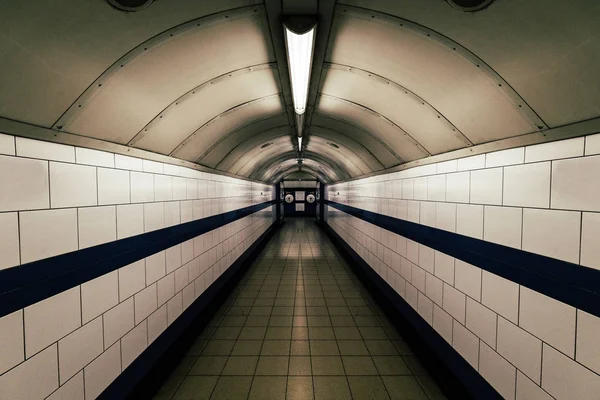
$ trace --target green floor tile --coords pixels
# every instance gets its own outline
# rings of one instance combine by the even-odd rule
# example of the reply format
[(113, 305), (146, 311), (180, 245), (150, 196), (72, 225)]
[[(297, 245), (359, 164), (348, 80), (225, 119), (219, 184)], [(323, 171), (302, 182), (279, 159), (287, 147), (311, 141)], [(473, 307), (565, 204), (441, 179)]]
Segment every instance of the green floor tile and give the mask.
[(356, 327), (334, 327), (334, 333), (337, 340), (362, 340), (362, 337), (358, 328)]
[(362, 340), (338, 340), (338, 346), (341, 354), (351, 356), (366, 356), (370, 355), (367, 348), (365, 344)]
[(417, 357), (413, 356), (403, 356), (403, 358), (406, 363), (411, 371), (413, 375), (429, 375), (429, 374)]
[(411, 372), (401, 356), (372, 356), (380, 375), (411, 375)]
[(309, 334), (308, 327), (302, 326), (296, 326), (291, 331), (293, 340), (306, 340), (309, 338)]
[(220, 375), (226, 363), (228, 356), (199, 356), (195, 363), (188, 373), (191, 375)]
[(275, 400), (280, 399), (285, 399), (286, 393), (287, 377), (260, 376), (256, 376), (253, 380), (249, 396), (249, 400), (260, 400), (271, 399)]
[(390, 399), (385, 386), (380, 378), (375, 376), (372, 377), (368, 376), (350, 376), (348, 378), (353, 400), (381, 400)]
[(312, 356), (322, 356), (335, 355), (339, 355), (339, 352), (337, 342), (334, 340), (310, 340), (310, 350)]
[(352, 398), (346, 377), (326, 376), (316, 376), (313, 378), (314, 382), (314, 390), (315, 400), (347, 400)]
[(292, 337), (292, 327), (281, 327), (269, 326), (266, 332), (265, 339), (270, 340), (290, 340)]
[(335, 339), (335, 337), (334, 332), (332, 327), (317, 327), (309, 326), (309, 339), (314, 340), (320, 339), (323, 340), (331, 340)]
[(311, 356), (311, 363), (313, 375), (343, 375), (345, 374), (342, 362), (341, 357), (337, 356)]
[(411, 376), (383, 376), (381, 377), (386, 387), (388, 392), (393, 400), (427, 400), (428, 398), (415, 378)]
[(246, 320), (244, 326), (264, 327), (268, 326), (270, 316), (249, 316)]
[(219, 378), (218, 376), (188, 376), (181, 384), (173, 397), (173, 400), (208, 400)]
[(364, 327), (362, 326), (358, 328), (363, 339), (368, 340), (386, 340), (389, 338), (388, 337), (384, 330), (380, 327)]
[(398, 355), (397, 351), (393, 344), (390, 340), (365, 340), (365, 343), (368, 349), (370, 354), (374, 356), (377, 355)]
[(257, 368), (255, 374), (258, 375), (288, 375), (288, 363), (289, 357), (285, 356), (261, 356), (259, 359)]
[(312, 374), (310, 357), (306, 356), (291, 356), (289, 360), (289, 375), (310, 375)]
[(261, 355), (266, 356), (274, 356), (289, 355), (290, 351), (290, 344), (291, 344), (290, 340), (265, 340), (261, 351)]
[(263, 340), (265, 337), (267, 329), (266, 327), (260, 327), (246, 326), (242, 328), (242, 329), (239, 335), (238, 340)]
[(252, 382), (252, 377), (240, 376), (221, 376), (218, 381), (216, 386), (213, 391), (212, 396), (209, 398), (216, 400), (245, 400), (248, 396)]
[(370, 356), (343, 356), (342, 359), (346, 375), (358, 375), (362, 376), (375, 375), (379, 375), (375, 366)]
[(235, 343), (235, 340), (217, 340), (211, 339), (207, 344), (204, 349), (202, 353), (204, 355), (229, 355)]
[(254, 375), (256, 368), (258, 360), (258, 356), (232, 356), (228, 358), (228, 359), (224, 369), (221, 375)]
[(261, 351), (263, 342), (259, 340), (238, 340), (235, 344), (231, 352), (231, 356), (242, 356), (259, 355)]
[(313, 388), (312, 377), (289, 376), (287, 383), (287, 391), (286, 400), (314, 400), (313, 392)]
[(299, 356), (302, 355), (310, 355), (310, 350), (309, 341), (307, 340), (292, 340), (290, 348), (290, 354)]
[(222, 326), (217, 329), (213, 335), (212, 339), (218, 339), (225, 340), (230, 339), (228, 340), (233, 340), (237, 339), (242, 328), (240, 327), (226, 326)]

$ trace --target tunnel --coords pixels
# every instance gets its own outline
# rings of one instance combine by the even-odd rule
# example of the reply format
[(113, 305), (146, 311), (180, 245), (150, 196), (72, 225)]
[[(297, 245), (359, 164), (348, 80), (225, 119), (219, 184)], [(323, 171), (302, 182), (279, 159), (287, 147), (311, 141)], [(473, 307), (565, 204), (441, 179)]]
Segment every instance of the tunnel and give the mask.
[(187, 399), (439, 400), (443, 399), (600, 400), (600, 1), (589, 0), (0, 0), (0, 400)]

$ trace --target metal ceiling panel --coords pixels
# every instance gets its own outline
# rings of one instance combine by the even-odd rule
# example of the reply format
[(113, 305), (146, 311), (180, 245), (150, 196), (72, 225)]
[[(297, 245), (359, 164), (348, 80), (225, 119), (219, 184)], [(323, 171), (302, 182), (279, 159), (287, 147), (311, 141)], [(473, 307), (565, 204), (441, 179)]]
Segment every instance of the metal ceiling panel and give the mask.
[(347, 173), (353, 176), (358, 176), (372, 171), (370, 169), (362, 160), (362, 159), (342, 144), (333, 143), (321, 137), (315, 136), (314, 135), (309, 137), (305, 150), (326, 156), (328, 158), (336, 160), (340, 165), (344, 166)]
[(332, 118), (330, 115), (315, 113), (313, 116), (310, 129), (324, 128), (346, 136), (359, 143), (366, 148), (387, 168), (400, 164), (402, 160), (396, 155), (392, 149), (371, 133), (340, 119)]
[(89, 93), (77, 104), (77, 111), (64, 124), (63, 129), (70, 132), (120, 143), (127, 143), (155, 117), (170, 104), (193, 88), (222, 74), (249, 66), (267, 63), (273, 60), (272, 50), (267, 40), (268, 28), (264, 13), (250, 9), (211, 18), (203, 23), (192, 24), (185, 29), (180, 29), (152, 46), (142, 48), (138, 54), (96, 85), (93, 93)]
[(334, 63), (356, 67), (385, 77), (408, 89), (423, 98), (443, 115), (473, 143), (480, 143), (531, 132), (537, 130), (536, 124), (524, 114), (500, 86), (482, 69), (458, 52), (458, 47), (449, 47), (425, 30), (417, 31), (405, 26), (395, 18), (373, 13), (366, 10), (348, 9), (344, 12), (345, 7), (340, 6), (335, 15), (327, 61)]
[[(242, 159), (238, 165), (237, 173), (241, 176), (248, 176), (261, 165), (266, 163), (270, 160), (284, 153), (288, 153), (294, 151), (293, 146), (291, 145), (289, 136), (282, 136), (272, 141), (272, 143), (269, 147), (263, 148), (259, 146), (251, 151), (247, 156)], [(252, 157), (248, 156), (252, 153)]]
[(387, 119), (371, 110), (354, 103), (333, 97), (321, 95), (317, 102), (316, 112), (347, 122), (371, 133), (377, 137), (405, 162), (425, 157), (429, 155), (420, 145), (404, 131)]
[(371, 152), (367, 147), (347, 136), (329, 129), (320, 126), (312, 125), (309, 131), (309, 138), (316, 137), (322, 138), (330, 142), (346, 148), (357, 156), (365, 166), (366, 170), (376, 171), (384, 168), (383, 164)]
[(466, 13), (453, 9), (445, 1), (383, 0), (342, 0), (343, 3), (375, 10), (407, 19), (428, 27), (459, 43), (481, 58), (510, 84), (541, 117), (551, 128), (600, 116), (600, 85), (598, 71), (600, 64), (600, 45), (598, 47), (600, 2), (591, 0), (550, 1), (528, 0), (496, 1), (482, 12)]
[(218, 115), (230, 109), (254, 99), (268, 96), (279, 93), (276, 77), (273, 65), (265, 64), (228, 73), (216, 79), (207, 82), (189, 91), (183, 96), (177, 99), (162, 111), (131, 140), (129, 145), (164, 154), (168, 154), (172, 151), (193, 132)]
[(290, 136), (290, 127), (286, 125), (280, 126), (251, 135), (239, 139), (244, 141), (238, 141), (235, 147), (229, 149), (228, 154), (217, 164), (216, 168), (226, 171), (239, 170), (248, 160), (256, 157), (253, 151), (257, 151), (263, 146), (272, 146), (276, 140), (285, 137), (288, 148), (285, 149), (286, 152), (294, 149)]
[(219, 169), (228, 170), (230, 165), (221, 163), (227, 159), (231, 160), (230, 155), (234, 158), (239, 156), (241, 150), (242, 153), (255, 145), (248, 146), (245, 144), (249, 141), (251, 142), (257, 137), (267, 132), (271, 133), (277, 129), (277, 136), (286, 134), (289, 138), (290, 129), (288, 122), (287, 116), (285, 113), (250, 124), (241, 129), (231, 132), (219, 139), (205, 154), (199, 161), (203, 164), (213, 166)]
[(269, 118), (283, 113), (284, 111), (282, 100), (279, 95), (275, 95), (255, 100), (242, 105), (228, 111), (216, 117), (196, 131), (179, 146), (173, 151), (171, 155), (185, 160), (194, 161), (202, 158), (218, 140), (230, 133), (237, 130), (243, 129), (248, 126), (257, 121)]
[(451, 123), (425, 101), (406, 89), (392, 82), (367, 71), (358, 70), (350, 67), (330, 64), (324, 71), (322, 93), (354, 102), (373, 110), (389, 119), (404, 130), (427, 150), (430, 154), (437, 154), (472, 145)]
[(0, 116), (49, 128), (93, 82), (118, 59), (141, 43), (166, 30), (191, 20), (226, 10), (262, 3), (256, 0), (192, 1), (182, 0), (158, 1), (140, 13), (124, 13), (116, 10), (104, 1), (86, 1), (56, 0), (50, 1), (24, 0), (18, 1), (0, 0), (0, 88)]

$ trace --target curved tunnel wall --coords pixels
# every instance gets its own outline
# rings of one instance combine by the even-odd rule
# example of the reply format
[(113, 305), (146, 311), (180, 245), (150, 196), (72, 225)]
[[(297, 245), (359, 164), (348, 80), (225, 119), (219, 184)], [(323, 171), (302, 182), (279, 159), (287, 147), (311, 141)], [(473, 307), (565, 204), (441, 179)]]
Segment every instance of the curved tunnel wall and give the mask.
[[(594, 172), (596, 137), (586, 136), (584, 151), (578, 147), (584, 136), (600, 131), (600, 103), (597, 73), (600, 57), (597, 43), (599, 4), (590, 1), (552, 2), (502, 0), (477, 13), (463, 13), (450, 8), (446, 2), (322, 0), (320, 27), (302, 151), (297, 148), (286, 62), (276, 30), (278, 2), (246, 0), (203, 2), (175, 1), (157, 2), (140, 13), (120, 13), (103, 2), (0, 2), (0, 46), (3, 56), (0, 73), (0, 133), (0, 151), (4, 162), (16, 163), (17, 175), (1, 175), (0, 216), (3, 230), (2, 266), (16, 266), (23, 261), (23, 249), (32, 245), (43, 259), (52, 253), (40, 239), (55, 226), (51, 218), (39, 229), (40, 235), (25, 244), (18, 228), (30, 213), (61, 213), (79, 228), (93, 207), (103, 208), (98, 190), (66, 199), (52, 195), (52, 180), (80, 182), (86, 188), (105, 168), (129, 171), (129, 199), (120, 188), (109, 194), (131, 202), (165, 202), (165, 222), (176, 214), (167, 213), (168, 201), (181, 202), (180, 215), (201, 212), (201, 180), (220, 182), (246, 197), (245, 186), (265, 187), (291, 176), (312, 176), (324, 183), (357, 187), (349, 201), (360, 209), (365, 192), (376, 199), (378, 213), (390, 214), (389, 198), (410, 202), (413, 221), (424, 225), (456, 206), (455, 221), (458, 232), (459, 209), (478, 207), (493, 214), (522, 209), (521, 224), (526, 227), (525, 209), (542, 210), (549, 216), (580, 214), (580, 264), (595, 268), (596, 255), (583, 250), (595, 228), (596, 209), (587, 207), (588, 197), (596, 195), (596, 177), (573, 169), (593, 194), (571, 186), (566, 205), (538, 204), (538, 192), (514, 204), (504, 201), (505, 189), (488, 188), (495, 196), (490, 202), (451, 196), (454, 190), (464, 190), (465, 182), (452, 174), (453, 168), (473, 156), (502, 159), (518, 152), (495, 153), (499, 150), (525, 148), (523, 157), (509, 162), (532, 168), (528, 161), (551, 162), (550, 174), (531, 171), (532, 187), (544, 191), (549, 180), (554, 191), (555, 168), (563, 157), (580, 158)], [(530, 371), (492, 345), (492, 349), (515, 368), (517, 399), (542, 388), (558, 399), (564, 394), (535, 380)], [(492, 181), (513, 184), (507, 174), (518, 167), (484, 162), (483, 166), (469, 166), (469, 197), (480, 167), (496, 171)], [(563, 351), (570, 360), (595, 374), (588, 380), (570, 379), (577, 388), (596, 385), (598, 367)], [(372, 195), (370, 186), (381, 179), (402, 180), (401, 190), (392, 184), (391, 198)], [(87, 241), (69, 232), (59, 252), (74, 250)], [(187, 198), (187, 179), (199, 180), (198, 198)], [(509, 398), (506, 382), (494, 375), (489, 382)], [(111, 238), (112, 227), (97, 226), (90, 235)], [(169, 182), (182, 198), (165, 198), (161, 192)], [(61, 163), (71, 164), (66, 178), (51, 173)], [(570, 249), (577, 240), (557, 222)], [(20, 178), (32, 184), (6, 195)], [(591, 332), (597, 329), (597, 319), (582, 317)], [(423, 191), (431, 179), (432, 199)], [(488, 228), (492, 238), (505, 228)], [(47, 164), (48, 178), (36, 175)], [(335, 216), (336, 229), (348, 222)], [(539, 145), (572, 137), (580, 139)], [(574, 366), (566, 361), (564, 373)], [(452, 317), (468, 331), (468, 325)]]

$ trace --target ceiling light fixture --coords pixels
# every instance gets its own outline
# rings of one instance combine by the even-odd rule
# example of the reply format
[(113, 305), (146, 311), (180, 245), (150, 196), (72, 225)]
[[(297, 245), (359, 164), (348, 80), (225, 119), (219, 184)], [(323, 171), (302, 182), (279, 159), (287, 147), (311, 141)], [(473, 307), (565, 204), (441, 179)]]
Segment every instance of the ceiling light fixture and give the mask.
[(307, 18), (297, 17), (288, 19), (284, 24), (285, 38), (289, 70), (293, 97), (294, 109), (297, 114), (303, 114), (306, 109), (308, 91), (312, 64), (316, 29), (316, 24), (314, 18)]
[(310, 80), (316, 33), (316, 18), (311, 16), (292, 16), (283, 21), (284, 33), (288, 64), (297, 131), (299, 142), (298, 150), (302, 152), (301, 140), (303, 132)]

